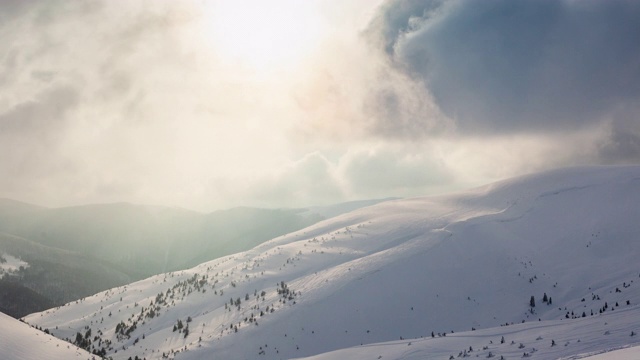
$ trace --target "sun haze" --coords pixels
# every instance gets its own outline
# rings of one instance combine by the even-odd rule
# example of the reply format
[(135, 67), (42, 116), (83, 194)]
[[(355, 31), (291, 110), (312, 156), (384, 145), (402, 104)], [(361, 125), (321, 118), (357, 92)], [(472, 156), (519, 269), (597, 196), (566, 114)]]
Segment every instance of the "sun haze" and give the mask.
[(126, 201), (145, 204), (171, 205), (204, 211), (240, 206), (300, 207), (363, 199), (418, 196), (440, 193), (529, 172), (570, 165), (640, 163), (640, 127), (637, 117), (640, 87), (633, 79), (640, 78), (638, 36), (640, 6), (633, 2), (527, 2), (396, 0), (205, 0), (73, 1), (59, 2), (4, 1), (0, 15), (0, 190), (0, 197), (49, 206)]
[(247, 0), (237, 1), (218, 1), (205, 4), (204, 19), (207, 35), (210, 45), (225, 53), (229, 60), (264, 70), (278, 65), (283, 66), (290, 65), (308, 55), (318, 44), (322, 32), (321, 21), (317, 12), (315, 1), (280, 0), (274, 1)]

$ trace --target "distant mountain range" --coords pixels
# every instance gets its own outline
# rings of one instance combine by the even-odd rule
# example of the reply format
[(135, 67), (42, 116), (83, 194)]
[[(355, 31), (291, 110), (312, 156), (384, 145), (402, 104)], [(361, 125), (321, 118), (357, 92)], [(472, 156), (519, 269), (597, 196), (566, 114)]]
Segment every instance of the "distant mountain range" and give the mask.
[[(326, 207), (332, 215), (362, 206), (358, 202), (311, 209), (275, 209), (237, 208), (204, 214), (177, 208), (137, 205), (127, 203), (99, 204), (59, 208), (47, 208), (7, 199), (0, 199), (0, 253), (18, 257), (29, 264), (18, 271), (4, 275), (0, 281), (0, 311), (18, 317), (81, 298), (112, 287), (123, 285), (155, 274), (192, 267), (202, 262), (251, 248), (267, 240), (305, 227), (326, 218), (321, 213)], [(365, 206), (380, 200), (360, 203)]]

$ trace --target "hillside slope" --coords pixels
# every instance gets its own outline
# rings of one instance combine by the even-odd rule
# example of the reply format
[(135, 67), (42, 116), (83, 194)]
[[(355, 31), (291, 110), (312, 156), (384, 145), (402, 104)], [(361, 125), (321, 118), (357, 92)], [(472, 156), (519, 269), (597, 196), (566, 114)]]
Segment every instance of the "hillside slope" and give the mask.
[[(135, 205), (126, 203), (100, 204), (51, 209), (0, 198), (0, 310), (11, 316), (20, 317), (30, 313), (66, 303), (97, 292), (167, 271), (189, 268), (202, 262), (249, 249), (276, 236), (303, 228), (322, 219), (325, 213), (334, 214), (380, 201), (378, 200), (341, 204), (310, 209), (271, 209), (237, 208), (205, 214), (174, 208)], [(19, 271), (13, 271), (10, 277), (2, 270), (3, 256), (16, 257), (26, 266)]]
[(246, 250), (274, 237), (304, 228), (319, 221), (346, 211), (376, 203), (382, 200), (371, 200), (304, 209), (265, 209), (241, 207), (204, 214), (179, 208), (139, 205), (125, 203), (97, 204), (57, 208), (44, 208), (6, 199), (0, 199), (0, 232), (24, 238), (45, 246), (75, 252), (114, 264), (133, 278), (138, 279), (164, 272), (189, 268), (205, 261)]
[(74, 252), (45, 246), (26, 239), (0, 232), (0, 255), (15, 257), (19, 258), (22, 266), (18, 269), (0, 275), (0, 310), (6, 314), (15, 317), (20, 317), (35, 311), (44, 309), (96, 293), (105, 289), (123, 285), (132, 281), (130, 277), (115, 266), (94, 258)]
[(211, 357), (280, 359), (309, 356), (355, 346), (394, 340), (430, 337), (432, 333), (448, 333), (535, 321), (599, 317), (601, 312), (631, 311), (640, 303), (639, 266), (636, 260), (640, 250), (638, 212), (640, 201), (640, 167), (601, 167), (564, 169), (517, 178), (453, 195), (390, 201), (351, 212), (262, 244), (251, 250), (206, 263), (189, 270), (160, 275), (120, 288), (113, 289), (65, 306), (25, 317), (28, 322), (51, 330), (57, 337), (73, 339), (80, 329), (90, 328), (101, 336), (87, 347), (104, 350), (116, 359), (136, 356), (151, 358), (207, 359)]

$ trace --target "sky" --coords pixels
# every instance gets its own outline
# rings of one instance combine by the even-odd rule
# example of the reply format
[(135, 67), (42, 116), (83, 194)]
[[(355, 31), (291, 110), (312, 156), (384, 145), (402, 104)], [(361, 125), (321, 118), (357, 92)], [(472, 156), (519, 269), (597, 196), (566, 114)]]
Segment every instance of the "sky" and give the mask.
[(54, 0), (48, 1), (0, 0), (0, 196), (51, 207), (124, 201), (209, 211), (237, 206), (300, 207), (382, 197), (406, 197), (439, 194), (522, 174), (559, 167), (606, 164), (638, 164), (640, 158), (640, 1), (605, 0), (473, 1), (445, 0), (135, 0)]

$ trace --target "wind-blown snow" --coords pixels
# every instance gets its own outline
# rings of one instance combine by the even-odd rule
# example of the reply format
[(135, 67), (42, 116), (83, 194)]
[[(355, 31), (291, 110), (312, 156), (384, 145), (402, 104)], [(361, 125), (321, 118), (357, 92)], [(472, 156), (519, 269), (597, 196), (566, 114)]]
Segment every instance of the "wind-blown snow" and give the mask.
[[(100, 337), (89, 346), (117, 359), (132, 357), (194, 359), (224, 358), (245, 359), (283, 359), (318, 355), (341, 349), (357, 359), (360, 345), (399, 340), (391, 345), (367, 345), (378, 350), (404, 347), (402, 355), (391, 349), (388, 358), (410, 358), (455, 355), (466, 346), (481, 347), (508, 334), (534, 348), (554, 356), (569, 356), (637, 343), (638, 339), (629, 332), (639, 330), (627, 319), (640, 317), (640, 262), (640, 222), (636, 221), (640, 202), (640, 167), (571, 168), (517, 178), (453, 195), (388, 201), (324, 221), (303, 230), (268, 241), (252, 250), (208, 262), (189, 270), (161, 275), (24, 318), (29, 323), (50, 329), (57, 337), (73, 339), (87, 327)], [(502, 344), (493, 351), (496, 356), (526, 352)], [(567, 344), (558, 342), (571, 332), (576, 333)], [(556, 336), (558, 344), (551, 349), (549, 336)], [(542, 303), (544, 293), (552, 298), (552, 304)], [(529, 308), (530, 297), (535, 296), (536, 308)], [(180, 320), (184, 328), (172, 330)], [(182, 332), (188, 323), (189, 334)]]
[(39, 360), (43, 359), (52, 360), (89, 359), (96, 358), (85, 351), (29, 326), (4, 314), (0, 313), (0, 357), (4, 360)]

